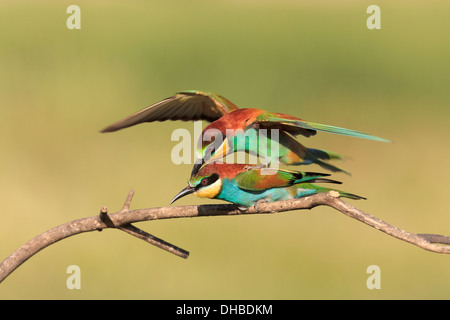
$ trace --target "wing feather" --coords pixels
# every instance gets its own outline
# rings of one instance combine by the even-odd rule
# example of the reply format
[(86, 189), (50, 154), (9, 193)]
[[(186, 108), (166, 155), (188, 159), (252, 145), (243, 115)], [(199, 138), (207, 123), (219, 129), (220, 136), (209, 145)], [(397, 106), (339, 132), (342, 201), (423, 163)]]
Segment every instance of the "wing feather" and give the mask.
[(211, 122), (216, 120), (230, 112), (238, 109), (238, 107), (224, 97), (213, 93), (190, 90), (176, 93), (175, 95), (158, 102), (127, 117), (103, 129), (101, 132), (111, 132), (146, 122), (174, 120), (190, 121), (201, 120), (205, 120)]
[(252, 169), (246, 170), (234, 176), (239, 188), (250, 191), (261, 191), (272, 188), (286, 187), (295, 184), (305, 182), (322, 182), (339, 183), (339, 182), (332, 180), (322, 178), (330, 175), (328, 174), (311, 172), (302, 172), (286, 170), (279, 170), (271, 168), (256, 168)]

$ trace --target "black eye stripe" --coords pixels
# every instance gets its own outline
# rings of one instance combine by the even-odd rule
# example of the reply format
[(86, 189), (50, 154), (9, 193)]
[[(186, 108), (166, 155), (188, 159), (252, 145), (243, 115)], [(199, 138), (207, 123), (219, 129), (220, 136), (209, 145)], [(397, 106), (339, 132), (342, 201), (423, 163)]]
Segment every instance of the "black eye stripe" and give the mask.
[(217, 174), (214, 174), (212, 175), (208, 178), (209, 182), (209, 184), (211, 184), (217, 181), (219, 177)]
[(198, 189), (202, 187), (208, 186), (212, 184), (218, 180), (219, 176), (216, 174), (212, 174), (212, 175), (208, 177), (202, 178), (200, 182), (197, 186), (196, 189)]

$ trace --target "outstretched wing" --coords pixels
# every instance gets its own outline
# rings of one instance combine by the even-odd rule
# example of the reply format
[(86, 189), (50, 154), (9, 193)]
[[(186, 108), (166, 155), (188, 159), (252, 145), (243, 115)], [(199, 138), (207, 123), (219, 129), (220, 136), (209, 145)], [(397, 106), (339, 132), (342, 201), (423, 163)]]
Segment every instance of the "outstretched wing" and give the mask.
[(210, 122), (214, 121), (226, 114), (239, 108), (231, 102), (222, 96), (213, 93), (190, 90), (189, 91), (177, 92), (174, 96), (167, 98), (129, 116), (103, 129), (101, 132), (112, 132), (138, 124), (146, 122), (173, 120), (191, 121), (200, 120), (206, 120)]
[(337, 134), (366, 139), (385, 142), (390, 142), (388, 140), (368, 134), (353, 130), (327, 125), (310, 122), (291, 116), (283, 114), (266, 112), (258, 116), (252, 126), (269, 129), (278, 129), (286, 131), (295, 136), (300, 134), (308, 137), (316, 134), (316, 131), (319, 131)]
[(333, 180), (322, 178), (330, 175), (328, 174), (309, 172), (301, 172), (285, 170), (278, 170), (271, 168), (256, 168), (243, 171), (235, 176), (235, 179), (239, 188), (250, 191), (261, 191), (272, 188), (286, 187), (295, 184), (305, 182), (317, 182), (340, 183), (340, 182)]

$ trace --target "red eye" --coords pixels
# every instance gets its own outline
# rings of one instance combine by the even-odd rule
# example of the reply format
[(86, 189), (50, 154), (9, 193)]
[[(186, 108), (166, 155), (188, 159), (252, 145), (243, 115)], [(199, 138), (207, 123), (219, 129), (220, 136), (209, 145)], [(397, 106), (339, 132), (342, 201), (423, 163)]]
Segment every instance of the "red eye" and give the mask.
[(206, 184), (207, 186), (208, 180), (205, 178), (203, 178), (201, 181), (201, 185), (205, 186)]

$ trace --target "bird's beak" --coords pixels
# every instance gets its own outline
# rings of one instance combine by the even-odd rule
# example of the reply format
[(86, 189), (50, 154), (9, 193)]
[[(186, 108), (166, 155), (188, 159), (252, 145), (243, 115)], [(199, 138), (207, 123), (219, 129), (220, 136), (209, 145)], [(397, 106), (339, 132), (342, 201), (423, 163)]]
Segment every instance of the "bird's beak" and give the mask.
[(180, 191), (173, 199), (170, 204), (171, 204), (177, 200), (187, 195), (195, 192), (195, 188), (193, 188), (189, 186), (187, 186), (187, 187)]
[(191, 174), (191, 178), (196, 175), (204, 163), (203, 158), (200, 163), (200, 161), (196, 161), (193, 167)]

